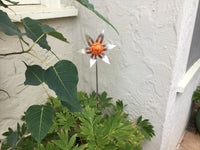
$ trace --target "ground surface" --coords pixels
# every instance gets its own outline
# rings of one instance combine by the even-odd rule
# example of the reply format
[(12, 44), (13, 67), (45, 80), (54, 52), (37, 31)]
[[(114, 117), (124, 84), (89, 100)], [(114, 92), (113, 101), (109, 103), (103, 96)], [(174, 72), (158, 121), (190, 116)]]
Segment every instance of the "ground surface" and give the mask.
[(200, 134), (197, 134), (190, 131), (186, 131), (183, 139), (181, 143), (180, 142), (180, 146), (178, 150), (200, 150)]
[(200, 134), (197, 129), (196, 126), (196, 113), (197, 109), (194, 109), (194, 110), (191, 116), (183, 138), (180, 144), (179, 145), (177, 150), (200, 150)]

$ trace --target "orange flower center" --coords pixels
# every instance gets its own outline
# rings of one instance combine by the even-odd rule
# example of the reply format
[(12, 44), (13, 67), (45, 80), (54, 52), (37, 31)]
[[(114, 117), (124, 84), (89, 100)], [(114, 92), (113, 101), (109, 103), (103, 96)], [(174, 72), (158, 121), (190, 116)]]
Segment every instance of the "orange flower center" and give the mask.
[(90, 48), (92, 54), (96, 55), (100, 55), (102, 53), (103, 49), (103, 48), (102, 44), (98, 43), (94, 43)]

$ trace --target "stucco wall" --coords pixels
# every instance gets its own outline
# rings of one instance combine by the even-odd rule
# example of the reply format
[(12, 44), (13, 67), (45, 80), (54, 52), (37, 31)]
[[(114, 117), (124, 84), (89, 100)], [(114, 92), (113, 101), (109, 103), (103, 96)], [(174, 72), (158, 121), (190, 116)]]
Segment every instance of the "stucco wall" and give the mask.
[(184, 76), (187, 70), (187, 63), (189, 55), (191, 44), (194, 27), (197, 11), (198, 4), (198, 0), (185, 0), (182, 6), (181, 13), (178, 14), (176, 26), (177, 35), (177, 39), (178, 43), (177, 44), (176, 57), (172, 74), (172, 80), (170, 86), (170, 90), (167, 107), (165, 119), (162, 139), (161, 150), (173, 150), (180, 139), (183, 136), (184, 130), (187, 124), (188, 119), (189, 119), (191, 103), (191, 99), (193, 92), (200, 81), (199, 76), (199, 72), (195, 75), (183, 93), (177, 93), (177, 89), (180, 81)]
[[(181, 101), (180, 98), (176, 100), (176, 86), (180, 78), (184, 73), (187, 63), (180, 61), (183, 53), (189, 54), (188, 44), (184, 43), (182, 32), (188, 31), (189, 35), (192, 31), (192, 25), (187, 31), (186, 24), (183, 29), (184, 20), (185, 13), (183, 13), (185, 9), (183, 0), (142, 0), (138, 1), (128, 0), (124, 1), (108, 0), (94, 0), (93, 2), (98, 10), (116, 26), (120, 33), (120, 37), (105, 23), (99, 19), (92, 13), (79, 5), (75, 4), (79, 8), (79, 13), (78, 17), (72, 18), (67, 18), (44, 21), (49, 24), (69, 38), (71, 44), (67, 45), (59, 41), (49, 38), (50, 44), (59, 57), (72, 60), (77, 65), (79, 72), (79, 90), (90, 92), (95, 89), (95, 68), (89, 68), (89, 56), (82, 55), (76, 52), (78, 50), (87, 46), (85, 39), (85, 34), (90, 34), (94, 39), (104, 28), (105, 32), (105, 43), (117, 44), (116, 48), (110, 51), (106, 52), (110, 60), (111, 64), (109, 65), (99, 61), (99, 81), (100, 91), (107, 91), (109, 95), (116, 99), (122, 99), (127, 106), (126, 110), (130, 115), (130, 119), (134, 120), (141, 115), (145, 118), (149, 118), (156, 130), (156, 135), (151, 142), (146, 142), (143, 144), (144, 150), (173, 150), (175, 147), (185, 127), (187, 115), (189, 111), (189, 102), (184, 103), (185, 99)], [(25, 67), (21, 61), (24, 60), (30, 64), (34, 62), (30, 57), (21, 56), (0, 58), (0, 85), (10, 93), (11, 97), (9, 100), (4, 94), (0, 94), (0, 133), (9, 126), (14, 127), (16, 122), (21, 114), (31, 104), (44, 102), (46, 96), (41, 87), (23, 86)], [(10, 42), (0, 41), (1, 48), (1, 52), (6, 52), (15, 49), (18, 42), (16, 39), (7, 37), (0, 33), (0, 37)], [(47, 59), (49, 63), (53, 64), (56, 59), (43, 51), (41, 56)], [(182, 102), (186, 111), (184, 112), (185, 116), (180, 121), (175, 118), (177, 114), (181, 114), (182, 110)], [(195, 13), (196, 4), (197, 0), (184, 0), (192, 3), (190, 13)], [(177, 131), (177, 128), (172, 128), (174, 124), (182, 127), (177, 132), (176, 137), (172, 131)], [(189, 95), (191, 94), (191, 89), (189, 88)], [(183, 64), (183, 68), (178, 67)], [(187, 56), (183, 57), (187, 60)], [(41, 63), (37, 60), (36, 63)], [(185, 48), (184, 52), (181, 51)]]
[[(96, 0), (94, 3), (98, 9), (110, 19), (120, 32), (120, 37), (118, 38), (113, 31), (102, 22), (97, 19), (94, 19), (94, 15), (90, 13), (86, 15), (86, 10), (79, 9), (84, 15), (80, 14), (80, 22), (79, 27), (81, 32), (80, 39), (81, 43), (85, 34), (88, 33), (93, 37), (101, 30), (102, 26), (105, 26), (106, 41), (117, 44), (117, 48), (109, 53), (111, 61), (111, 65), (104, 64), (100, 65), (100, 77), (102, 81), (100, 84), (100, 91), (106, 90), (112, 96), (122, 99), (128, 105), (126, 109), (130, 114), (130, 119), (134, 119), (141, 114), (146, 118), (149, 118), (155, 127), (156, 133), (156, 137), (150, 142), (145, 142), (143, 146), (145, 150), (174, 150), (182, 135), (188, 120), (191, 102), (191, 95), (199, 82), (198, 73), (193, 79), (182, 94), (177, 94), (177, 87), (180, 80), (184, 75), (186, 71), (188, 57), (189, 53), (196, 14), (198, 4), (198, 0), (175, 0), (163, 0), (157, 1), (153, 0), (145, 1), (128, 1), (124, 2), (118, 1), (106, 1), (100, 2)], [(94, 88), (94, 67), (88, 71), (85, 65), (89, 66), (89, 58), (80, 58), (76, 56), (79, 68), (81, 80), (79, 88), (84, 89), (88, 83), (93, 90)], [(89, 75), (91, 78), (87, 79)], [(96, 34), (94, 32), (96, 29)]]
[[(111, 60), (111, 65), (101, 63), (100, 67), (100, 77), (102, 82), (100, 82), (100, 91), (106, 90), (110, 95), (124, 100), (124, 103), (128, 105), (125, 110), (130, 113), (130, 119), (135, 120), (141, 113), (145, 118), (149, 118), (154, 126), (156, 131), (156, 135), (151, 142), (146, 142), (143, 144), (144, 150), (160, 150), (162, 141), (169, 143), (162, 137), (166, 136), (163, 133), (165, 122), (165, 118), (167, 111), (167, 105), (171, 88), (172, 76), (178, 44), (178, 37), (177, 33), (180, 29), (178, 26), (179, 13), (182, 14), (183, 5), (182, 1), (167, 0), (154, 1), (156, 0), (142, 1), (135, 1), (129, 0), (125, 2), (119, 1), (100, 1), (95, 0), (96, 7), (110, 19), (120, 32), (120, 38), (107, 26), (101, 21), (95, 19), (93, 14), (84, 15), (80, 14), (80, 19), (78, 20), (82, 23), (79, 27), (81, 32), (80, 41), (83, 41), (84, 33), (89, 33), (94, 37), (104, 26), (106, 39), (105, 41), (117, 44), (117, 46), (114, 50), (110, 51), (108, 55)], [(94, 80), (94, 68), (89, 69), (89, 59), (84, 57), (77, 57), (77, 60), (80, 72), (80, 88), (83, 89), (87, 84), (94, 89), (95, 85)], [(80, 9), (82, 13), (85, 10)], [(177, 143), (170, 141), (174, 144), (178, 144)], [(95, 29), (97, 33), (94, 33)]]

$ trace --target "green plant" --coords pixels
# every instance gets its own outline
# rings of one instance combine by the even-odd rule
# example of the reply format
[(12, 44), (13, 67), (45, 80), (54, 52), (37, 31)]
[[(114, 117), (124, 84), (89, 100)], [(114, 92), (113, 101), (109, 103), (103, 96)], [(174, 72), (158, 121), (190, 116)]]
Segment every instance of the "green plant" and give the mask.
[(148, 119), (142, 120), (142, 116), (140, 116), (137, 121), (137, 124), (138, 128), (147, 140), (151, 140), (152, 137), (155, 136), (155, 131), (154, 133), (153, 127), (150, 123)]
[[(66, 107), (63, 107), (58, 98), (51, 97), (55, 102), (55, 110), (54, 114), (53, 125), (47, 135), (42, 141), (40, 145), (40, 150), (88, 150), (96, 150), (101, 149), (105, 150), (109, 149), (124, 150), (141, 150), (141, 143), (145, 139), (149, 140), (155, 135), (154, 132), (153, 127), (148, 120), (142, 120), (142, 117), (139, 117), (137, 124), (127, 119), (128, 114), (124, 114), (123, 111), (124, 106), (121, 100), (116, 101), (116, 104), (111, 103), (112, 98), (107, 96), (106, 91), (99, 95), (100, 101), (96, 101), (96, 93), (94, 92), (89, 95), (83, 92), (78, 92), (78, 99), (82, 106), (83, 110), (82, 112), (71, 113)], [(18, 138), (13, 138), (12, 145), (8, 142), (3, 144), (2, 150), (3, 150), (16, 144), (15, 150), (22, 149), (27, 150), (32, 149), (37, 147), (37, 142), (30, 136), (26, 136), (29, 135), (26, 122), (21, 126), (18, 125), (18, 130), (14, 131), (9, 128), (9, 131), (3, 134), (9, 139), (13, 136), (12, 134), (14, 133), (21, 136), (15, 136)], [(48, 106), (51, 100), (45, 105)], [(105, 110), (110, 109), (109, 113)], [(99, 108), (95, 106), (98, 104)], [(19, 143), (16, 145), (17, 141)], [(24, 114), (27, 115), (27, 112)], [(29, 143), (28, 145), (25, 143)]]
[(196, 90), (194, 92), (192, 96), (192, 100), (193, 100), (198, 103), (200, 103), (200, 86), (198, 86)]
[(195, 102), (194, 106), (194, 110), (196, 117), (195, 116), (196, 127), (199, 132), (200, 132), (200, 86), (198, 86), (196, 90), (194, 92), (192, 96), (192, 100)]

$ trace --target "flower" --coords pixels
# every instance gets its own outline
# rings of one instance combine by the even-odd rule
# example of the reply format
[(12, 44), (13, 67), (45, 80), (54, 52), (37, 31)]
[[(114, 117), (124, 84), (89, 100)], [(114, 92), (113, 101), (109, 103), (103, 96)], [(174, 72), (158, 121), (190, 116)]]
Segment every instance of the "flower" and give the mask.
[(115, 45), (109, 44), (104, 44), (103, 46), (102, 42), (103, 44), (104, 35), (104, 31), (102, 31), (97, 38), (95, 42), (94, 41), (90, 36), (86, 36), (86, 39), (89, 47), (87, 47), (83, 49), (82, 48), (80, 52), (84, 54), (89, 54), (91, 55), (90, 60), (90, 67), (92, 67), (96, 62), (98, 57), (105, 62), (109, 64), (110, 64), (108, 57), (106, 56), (104, 52), (108, 50), (114, 49)]

